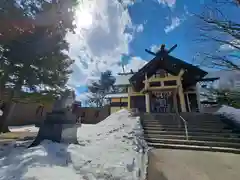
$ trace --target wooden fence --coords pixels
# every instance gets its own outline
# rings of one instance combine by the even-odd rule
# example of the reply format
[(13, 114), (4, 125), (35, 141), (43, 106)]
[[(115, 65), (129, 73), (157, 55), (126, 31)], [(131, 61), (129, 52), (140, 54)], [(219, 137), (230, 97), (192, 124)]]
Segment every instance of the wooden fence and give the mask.
[[(39, 109), (39, 104), (37, 103), (27, 103), (29, 104), (23, 103), (16, 103), (13, 106), (12, 113), (11, 111), (10, 115), (7, 120), (7, 124), (11, 126), (29, 125), (32, 124), (40, 124), (45, 118), (47, 112), (51, 112), (52, 111), (52, 107), (51, 106), (47, 107), (46, 106), (44, 107), (42, 113), (41, 110), (37, 113), (36, 113)], [(103, 120), (110, 115), (110, 108), (111, 107), (107, 106), (101, 108), (85, 107), (79, 107), (75, 110), (74, 114), (81, 118), (81, 122), (83, 123), (90, 124), (95, 124)], [(43, 115), (41, 117), (40, 113), (41, 114)]]
[(80, 107), (76, 109), (75, 113), (81, 118), (81, 122), (85, 124), (96, 124), (101, 121), (103, 120), (110, 115), (110, 108), (109, 106), (105, 106), (105, 107), (98, 108), (90, 107)]
[[(47, 108), (46, 105), (43, 109), (39, 111), (39, 108), (40, 104), (38, 103), (14, 103), (7, 119), (7, 124), (11, 126), (26, 125), (34, 124), (38, 124), (45, 119), (45, 116), (47, 112), (51, 112), (52, 108), (50, 104)], [(38, 111), (40, 112), (37, 112)]]

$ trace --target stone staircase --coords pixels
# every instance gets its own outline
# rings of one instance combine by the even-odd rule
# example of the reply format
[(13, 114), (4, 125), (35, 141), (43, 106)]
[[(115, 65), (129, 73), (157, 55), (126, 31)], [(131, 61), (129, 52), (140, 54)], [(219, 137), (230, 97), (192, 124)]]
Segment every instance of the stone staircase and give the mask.
[(141, 114), (141, 121), (144, 129), (144, 133), (145, 139), (150, 147), (160, 148), (181, 149), (197, 150), (208, 151), (212, 151), (227, 152), (236, 153), (240, 154), (240, 133), (239, 129), (228, 120), (221, 116), (212, 114), (196, 113), (181, 113), (181, 117), (187, 121), (187, 125), (188, 139), (186, 137), (186, 133), (183, 121), (179, 117), (179, 115), (173, 114)]

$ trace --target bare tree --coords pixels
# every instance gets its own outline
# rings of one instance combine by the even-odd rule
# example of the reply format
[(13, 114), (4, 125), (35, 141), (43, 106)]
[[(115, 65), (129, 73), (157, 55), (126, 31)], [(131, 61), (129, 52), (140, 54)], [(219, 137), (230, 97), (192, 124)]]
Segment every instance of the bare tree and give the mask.
[(204, 52), (200, 52), (201, 56), (201, 64), (204, 65), (222, 69), (240, 70), (240, 54), (239, 56), (240, 48), (240, 21), (235, 17), (231, 17), (227, 15), (226, 11), (226, 7), (232, 8), (240, 13), (239, 1), (233, 0), (213, 0), (210, 5), (206, 5), (203, 13), (199, 15), (195, 15), (198, 19), (198, 25), (199, 35), (197, 40), (206, 45), (207, 48), (203, 48)]
[[(200, 47), (198, 52), (198, 56), (200, 65), (216, 69), (240, 71), (240, 21), (238, 17), (240, 13), (240, 0), (212, 0), (209, 4), (205, 5), (204, 10), (201, 14), (194, 14), (197, 19), (197, 27), (198, 33), (195, 39), (199, 42)], [(239, 108), (240, 102), (238, 96), (240, 92), (234, 88), (226, 89), (215, 88), (211, 86), (203, 88), (206, 90), (205, 95), (209, 101), (213, 100), (217, 100), (218, 104), (224, 104), (232, 106)]]

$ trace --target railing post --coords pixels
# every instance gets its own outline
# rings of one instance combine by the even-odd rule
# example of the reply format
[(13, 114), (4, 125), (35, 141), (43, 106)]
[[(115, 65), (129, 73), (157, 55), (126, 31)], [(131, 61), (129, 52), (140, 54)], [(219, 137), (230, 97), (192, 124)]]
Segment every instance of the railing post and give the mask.
[(181, 115), (176, 112), (176, 114), (179, 120), (180, 119), (183, 121), (184, 125), (185, 132), (186, 140), (188, 141), (189, 140), (188, 131), (187, 122)]
[(188, 133), (187, 121), (181, 116), (179, 117), (183, 120), (184, 124), (185, 132), (186, 140), (189, 140)]

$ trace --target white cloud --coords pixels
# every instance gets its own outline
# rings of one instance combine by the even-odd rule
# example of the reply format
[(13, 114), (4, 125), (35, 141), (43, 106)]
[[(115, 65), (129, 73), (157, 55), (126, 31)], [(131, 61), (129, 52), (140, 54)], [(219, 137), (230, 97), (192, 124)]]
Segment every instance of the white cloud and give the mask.
[(175, 6), (176, 2), (176, 0), (158, 0), (159, 3), (165, 5), (166, 5), (171, 8), (173, 8)]
[(188, 8), (185, 4), (184, 6), (184, 11), (186, 15), (191, 15), (189, 11), (188, 12)]
[[(126, 72), (130, 72), (132, 69), (135, 73), (136, 72), (144, 66), (144, 65), (148, 62), (144, 60), (140, 57), (137, 56), (133, 57), (129, 60), (129, 63), (124, 66), (125, 73)], [(117, 65), (112, 66), (110, 70), (112, 70), (113, 75), (117, 75), (118, 73), (123, 72), (122, 66), (115, 64)]]
[(82, 101), (80, 102), (85, 103), (85, 101), (87, 101), (91, 95), (91, 93), (89, 92), (83, 92), (85, 93), (77, 94), (76, 99), (78, 101)]
[[(130, 72), (132, 69), (134, 73), (135, 72), (136, 72), (144, 66), (147, 62), (140, 57), (132, 57), (129, 63), (125, 67), (125, 72)], [(76, 100), (81, 101), (85, 107), (86, 103), (86, 102), (91, 94), (92, 93), (86, 92), (78, 94), (79, 93), (77, 93)], [(122, 67), (116, 64), (112, 66), (110, 70), (112, 70), (113, 75), (117, 75), (120, 72), (122, 72)], [(80, 75), (79, 79), (75, 79), (75, 77), (79, 77), (77, 75), (78, 72), (76, 70), (76, 75), (69, 81), (72, 83), (76, 83), (81, 80), (81, 76)], [(99, 78), (99, 77), (96, 76), (94, 77), (89, 78), (89, 81), (94, 79), (95, 77), (95, 80)], [(89, 84), (91, 82), (86, 82), (86, 84)], [(75, 89), (76, 92), (78, 91)], [(74, 85), (75, 84), (71, 85), (74, 86)]]
[(236, 49), (235, 48), (227, 44), (222, 45), (220, 46), (220, 50), (227, 51), (232, 50)]
[[(224, 44), (220, 46), (220, 50), (225, 51), (229, 51), (237, 49), (231, 45), (227, 44)], [(232, 41), (229, 43), (231, 43), (235, 46), (240, 48), (240, 40), (236, 40), (238, 39)]]
[[(122, 54), (129, 54), (129, 42), (133, 39), (132, 34), (126, 33), (125, 30), (126, 27), (130, 28), (134, 28), (131, 21), (127, 8), (124, 8), (118, 1), (110, 0), (93, 0), (91, 1), (83, 1), (80, 5), (77, 13), (76, 24), (78, 28), (76, 30), (76, 34), (69, 33), (66, 38), (70, 44), (69, 55), (76, 60), (73, 66), (74, 71), (68, 83), (72, 86), (77, 86), (84, 85), (91, 79), (98, 77), (102, 71), (109, 69), (115, 72), (115, 69), (120, 69), (118, 64), (121, 59)], [(124, 1), (125, 5), (129, 2), (128, 1)], [(138, 28), (141, 30), (141, 27)]]
[(186, 18), (185, 17), (181, 18), (177, 17), (173, 17), (172, 19), (171, 17), (171, 24), (166, 26), (164, 29), (165, 33), (168, 33), (172, 31), (179, 26), (180, 26), (180, 24), (184, 21), (185, 21)]
[(160, 51), (161, 45), (157, 46), (158, 45), (152, 45), (150, 48), (151, 51), (155, 53), (156, 53), (159, 49)]
[(134, 4), (134, 0), (118, 0), (122, 2), (121, 3), (125, 6), (133, 5)]
[(127, 64), (125, 68), (126, 72), (130, 72), (131, 70), (131, 69), (135, 72), (136, 72), (144, 66), (144, 65), (148, 62), (144, 60), (140, 57), (133, 57), (130, 62), (131, 63)]
[(136, 32), (143, 32), (144, 29), (143, 24), (138, 24), (140, 25), (136, 26)]

